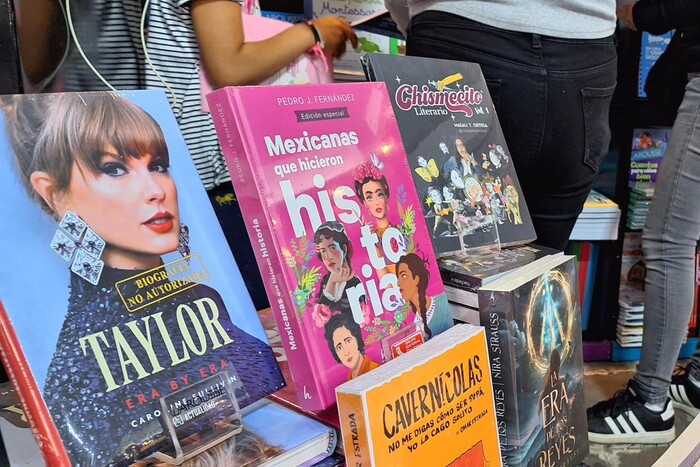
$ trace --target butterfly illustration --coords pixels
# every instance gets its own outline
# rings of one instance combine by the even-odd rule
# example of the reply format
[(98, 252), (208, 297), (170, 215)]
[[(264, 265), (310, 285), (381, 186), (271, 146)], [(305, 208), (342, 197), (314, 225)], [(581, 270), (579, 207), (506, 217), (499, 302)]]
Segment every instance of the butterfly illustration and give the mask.
[(419, 157), (418, 160), (419, 167), (415, 167), (415, 171), (424, 181), (429, 182), (438, 177), (439, 171), (436, 162), (432, 158), (428, 161), (421, 157)]
[(370, 155), (371, 161), (372, 163), (377, 169), (382, 170), (384, 169), (384, 164), (379, 158), (375, 152), (371, 152)]

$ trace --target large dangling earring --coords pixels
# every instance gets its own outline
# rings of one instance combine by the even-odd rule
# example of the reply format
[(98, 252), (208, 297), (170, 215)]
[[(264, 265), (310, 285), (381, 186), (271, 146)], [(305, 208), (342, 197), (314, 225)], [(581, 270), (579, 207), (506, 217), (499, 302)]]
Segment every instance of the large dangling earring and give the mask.
[(104, 268), (104, 262), (100, 259), (105, 247), (105, 241), (94, 232), (85, 222), (72, 212), (68, 211), (60, 222), (50, 245), (52, 249), (66, 261), (70, 263), (70, 271), (96, 286)]
[(180, 227), (179, 242), (177, 250), (182, 256), (186, 258), (190, 254), (189, 239), (190, 241), (189, 234), (189, 229), (185, 224), (181, 222)]

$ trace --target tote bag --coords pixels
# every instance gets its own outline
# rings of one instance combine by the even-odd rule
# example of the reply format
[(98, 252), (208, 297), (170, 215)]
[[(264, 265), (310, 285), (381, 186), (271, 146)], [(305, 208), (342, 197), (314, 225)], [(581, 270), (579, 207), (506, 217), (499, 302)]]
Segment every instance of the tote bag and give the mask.
[[(324, 54), (317, 44), (314, 48), (298, 57), (277, 73), (259, 84), (266, 85), (284, 85), (307, 84), (312, 83), (317, 84), (332, 83), (333, 79), (332, 63), (330, 58)], [(283, 21), (262, 17), (256, 0), (244, 0), (242, 20), (244, 31), (244, 41), (249, 42), (261, 41), (273, 36), (294, 25)], [(205, 96), (213, 90), (204, 72), (203, 68), (200, 63), (201, 98), (203, 111), (209, 112), (208, 106)]]

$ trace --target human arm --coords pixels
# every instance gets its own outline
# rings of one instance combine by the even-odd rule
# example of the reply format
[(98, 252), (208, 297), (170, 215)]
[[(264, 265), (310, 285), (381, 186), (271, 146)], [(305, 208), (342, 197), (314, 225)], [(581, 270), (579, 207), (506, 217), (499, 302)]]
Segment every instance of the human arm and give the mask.
[(410, 17), (407, 2), (407, 0), (384, 0), (384, 3), (392, 18), (396, 23), (398, 28), (405, 37), (406, 35), (408, 26), (410, 22)]
[[(202, 64), (209, 80), (215, 88), (224, 86), (257, 84), (273, 75), (314, 46), (315, 42), (313, 31), (308, 25), (303, 23), (295, 25), (272, 37), (258, 42), (244, 42), (241, 5), (229, 0), (192, 0), (191, 5), (191, 13), (195, 33), (200, 50)], [(337, 58), (344, 53), (347, 39), (351, 41), (353, 47), (357, 47), (357, 39), (349, 24), (343, 19), (336, 17), (322, 17), (313, 22), (325, 44), (323, 51)]]
[(30, 83), (35, 85), (41, 83), (51, 76), (59, 66), (67, 45), (66, 36), (65, 20), (58, 0), (18, 0), (17, 5), (17, 36), (22, 68), (25, 77)]
[(627, 23), (630, 29), (647, 31), (653, 34), (662, 34), (675, 28), (700, 26), (700, 2), (696, 0), (641, 0), (637, 2), (629, 3), (618, 7), (618, 17)]

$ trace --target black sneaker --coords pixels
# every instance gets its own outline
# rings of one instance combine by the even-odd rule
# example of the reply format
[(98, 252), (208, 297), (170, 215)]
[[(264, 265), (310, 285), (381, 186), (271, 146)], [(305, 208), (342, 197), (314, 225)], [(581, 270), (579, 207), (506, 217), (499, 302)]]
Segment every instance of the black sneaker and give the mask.
[(588, 428), (589, 441), (597, 443), (612, 444), (622, 443), (629, 444), (637, 443), (646, 444), (671, 443), (675, 438), (674, 415), (673, 406), (669, 399), (666, 403), (665, 408), (660, 414), (645, 407), (645, 401), (641, 398), (636, 390), (636, 383), (630, 379), (627, 389), (619, 392), (611, 399), (600, 402), (587, 410)]
[(689, 414), (694, 417), (700, 412), (700, 391), (689, 379), (688, 367), (682, 368), (672, 376), (671, 384), (669, 388), (669, 394), (675, 408)]

